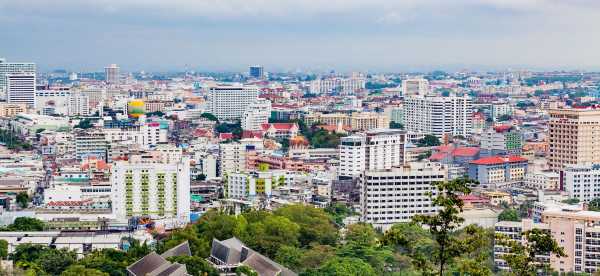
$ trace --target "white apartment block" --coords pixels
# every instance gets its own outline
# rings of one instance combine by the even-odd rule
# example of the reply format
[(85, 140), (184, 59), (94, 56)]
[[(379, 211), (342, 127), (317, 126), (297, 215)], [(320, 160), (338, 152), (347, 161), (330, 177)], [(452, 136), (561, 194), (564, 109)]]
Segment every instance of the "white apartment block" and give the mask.
[(595, 164), (591, 165), (573, 165), (565, 167), (562, 172), (564, 189), (566, 190), (570, 198), (576, 198), (580, 200), (580, 202), (588, 202), (596, 198), (600, 197), (600, 164)]
[(410, 163), (405, 166), (386, 170), (367, 170), (362, 176), (360, 180), (360, 194), (361, 220), (383, 230), (389, 229), (393, 224), (401, 222), (408, 222), (416, 215), (422, 215), (435, 214), (438, 209), (432, 205), (431, 199), (428, 194), (430, 191), (434, 197), (438, 193), (432, 182), (445, 181), (447, 178), (447, 169), (444, 165), (437, 163)]
[(23, 63), (7, 62), (3, 59), (0, 59), (0, 91), (5, 91), (6, 85), (6, 74), (36, 74), (36, 63)]
[(334, 91), (342, 93), (351, 93), (365, 89), (366, 82), (365, 78), (359, 77), (353, 77), (349, 78), (331, 78), (316, 80), (311, 81), (310, 86), (310, 92), (313, 94), (324, 94), (334, 92)]
[(159, 144), (168, 142), (168, 130), (164, 128), (157, 122), (140, 122), (140, 124), (132, 127), (118, 128), (104, 128), (103, 131), (106, 137), (106, 140), (110, 142), (119, 142), (127, 144), (139, 145), (146, 149)]
[(149, 217), (165, 225), (166, 228), (173, 228), (185, 226), (190, 220), (190, 163), (188, 157), (183, 157), (180, 161), (166, 163), (159, 160), (147, 161), (147, 158), (132, 159), (128, 161), (119, 161), (114, 163), (111, 176), (113, 213), (117, 219), (125, 221), (132, 217)]
[(241, 126), (243, 130), (248, 130), (257, 131), (262, 130), (262, 124), (268, 123), (268, 121), (271, 115), (271, 102), (268, 100), (264, 100), (260, 99), (248, 105), (245, 110), (243, 116), (241, 120)]
[(246, 172), (246, 157), (249, 152), (255, 152), (260, 153), (263, 149), (263, 143), (262, 139), (251, 139), (242, 139), (238, 142), (222, 143), (219, 144), (219, 155), (220, 175), (223, 176), (231, 173), (238, 172)]
[(244, 114), (248, 105), (257, 101), (259, 93), (257, 86), (244, 86), (238, 85), (236, 86), (214, 86), (208, 88), (208, 95), (207, 108), (210, 113), (214, 115), (220, 120), (240, 120)]
[[(550, 225), (543, 223), (535, 223), (531, 220), (523, 220), (519, 222), (507, 221), (500, 221), (495, 224), (495, 234), (503, 235), (513, 240), (523, 242), (522, 235), (523, 232), (528, 231), (535, 228), (550, 232)], [(502, 256), (509, 253), (509, 249), (507, 247), (494, 243), (494, 262), (497, 268), (504, 270), (509, 270), (508, 264), (504, 260)], [(541, 261), (546, 263), (550, 262), (550, 255), (538, 255), (537, 258)]]
[(405, 98), (409, 96), (421, 95), (424, 96), (428, 94), (429, 92), (429, 82), (425, 79), (419, 78), (421, 79), (407, 79), (402, 81), (402, 94)]
[(35, 108), (36, 75), (31, 73), (15, 73), (11, 74), (5, 74), (5, 80), (7, 95), (7, 102), (17, 104), (27, 104), (27, 106), (31, 108)]
[(340, 163), (338, 172), (340, 176), (349, 177), (357, 177), (365, 170), (383, 170), (404, 165), (404, 152), (406, 132), (402, 130), (390, 129), (380, 129), (345, 137), (342, 137), (339, 148), (340, 152)]
[(537, 190), (559, 190), (560, 186), (560, 174), (550, 171), (530, 171), (526, 173), (526, 174), (524, 183), (525, 187)]
[(467, 96), (459, 97), (456, 96), (442, 97), (414, 96), (405, 98), (404, 107), (404, 125), (406, 130), (418, 133), (432, 134), (441, 138), (447, 135), (458, 136), (456, 135), (469, 136), (472, 132), (472, 116), (473, 112), (471, 99)]
[(43, 115), (51, 115), (82, 116), (87, 116), (90, 114), (89, 97), (86, 95), (78, 92), (74, 92), (66, 90), (38, 90), (35, 97), (36, 105), (36, 110)]

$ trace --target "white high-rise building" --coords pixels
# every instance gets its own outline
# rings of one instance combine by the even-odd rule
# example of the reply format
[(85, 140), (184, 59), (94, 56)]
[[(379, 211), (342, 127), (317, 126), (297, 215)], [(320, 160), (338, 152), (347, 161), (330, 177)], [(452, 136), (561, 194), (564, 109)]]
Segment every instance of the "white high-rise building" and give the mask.
[(596, 198), (600, 197), (600, 164), (590, 164), (586, 165), (572, 165), (565, 167), (561, 173), (562, 175), (563, 186), (570, 198), (574, 198), (579, 199), (580, 202), (588, 202)]
[(386, 230), (396, 223), (410, 221), (414, 215), (422, 215), (435, 214), (438, 209), (432, 205), (431, 198), (428, 193), (432, 193), (432, 196), (436, 196), (437, 190), (433, 184), (434, 182), (445, 181), (447, 178), (447, 168), (443, 165), (439, 163), (408, 163), (406, 166), (384, 170), (367, 170), (362, 176), (360, 180), (360, 193), (361, 221), (372, 224), (374, 227)]
[(134, 217), (148, 217), (162, 224), (167, 228), (183, 227), (190, 222), (190, 163), (188, 158), (184, 157), (176, 162), (164, 162), (158, 159), (147, 158), (135, 156), (128, 161), (119, 161), (114, 164), (111, 174), (112, 196), (112, 206), (115, 217), (122, 221)]
[(445, 135), (451, 135), (455, 136), (459, 135), (466, 136), (472, 134), (472, 117), (473, 111), (471, 99), (467, 96), (459, 97), (455, 96), (443, 97), (414, 96), (405, 98), (403, 114), (405, 130), (413, 132), (428, 134), (432, 134), (441, 138)]
[(248, 138), (246, 139), (242, 139), (238, 142), (224, 143), (219, 144), (219, 153), (220, 175), (222, 176), (234, 172), (246, 172), (246, 158), (248, 153), (253, 152), (261, 153), (264, 148), (262, 139)]
[(8, 62), (4, 59), (0, 59), (0, 91), (6, 91), (6, 74), (36, 74), (36, 63), (22, 63)]
[(419, 95), (423, 96), (427, 95), (428, 92), (429, 94), (429, 82), (425, 79), (419, 78), (421, 79), (407, 79), (402, 81), (402, 95), (405, 97)]
[(17, 73), (15, 74), (6, 74), (6, 79), (5, 77), (7, 92), (7, 103), (17, 103), (27, 104), (31, 108), (35, 108), (36, 75), (31, 73)]
[(310, 84), (310, 92), (314, 94), (322, 94), (334, 92), (345, 93), (353, 93), (365, 89), (366, 83), (366, 78), (358, 76), (354, 76), (350, 78), (332, 78), (313, 80)]
[(357, 177), (366, 170), (383, 170), (404, 165), (404, 152), (406, 132), (402, 130), (390, 129), (382, 129), (380, 130), (374, 130), (341, 138), (340, 147), (340, 162), (338, 174), (343, 177)]
[(271, 114), (271, 103), (269, 100), (265, 100), (261, 99), (256, 101), (252, 103), (247, 106), (242, 118), (241, 122), (241, 126), (243, 130), (248, 130), (257, 131), (262, 129), (261, 125), (267, 123)]
[(150, 148), (151, 146), (155, 146), (159, 144), (168, 142), (168, 130), (158, 122), (145, 122), (141, 121), (139, 124), (130, 127), (114, 128), (104, 128), (103, 131), (106, 137), (106, 140), (110, 142), (119, 142), (127, 144), (139, 145), (144, 148)]
[(208, 88), (208, 112), (216, 116), (220, 120), (240, 120), (244, 114), (248, 105), (257, 101), (259, 93), (257, 86), (245, 86), (237, 85), (235, 86), (214, 86)]
[(106, 67), (105, 68), (105, 80), (107, 84), (112, 84), (117, 85), (119, 84), (120, 76), (120, 69), (116, 64), (112, 64)]

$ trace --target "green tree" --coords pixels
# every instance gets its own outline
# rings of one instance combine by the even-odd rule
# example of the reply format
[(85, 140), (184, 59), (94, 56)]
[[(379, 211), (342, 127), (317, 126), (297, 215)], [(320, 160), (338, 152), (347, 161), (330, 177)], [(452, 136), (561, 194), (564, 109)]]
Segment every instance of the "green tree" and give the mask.
[(311, 243), (314, 242), (321, 244), (335, 245), (338, 237), (338, 232), (330, 217), (323, 209), (301, 204), (293, 204), (291, 205), (287, 205), (277, 209), (274, 214), (285, 217), (300, 226), (300, 233), (299, 240), (301, 246), (306, 247)]
[(420, 147), (429, 147), (442, 145), (438, 137), (434, 135), (428, 134), (421, 138), (423, 139), (418, 140), (417, 145)]
[(43, 231), (45, 227), (45, 223), (40, 220), (35, 218), (27, 217), (17, 217), (12, 224), (10, 224), (7, 228), (8, 231)]
[(336, 276), (373, 276), (377, 275), (374, 269), (367, 263), (360, 259), (356, 258), (343, 258), (337, 257), (328, 261), (322, 266), (317, 269), (309, 270), (299, 275), (306, 276), (317, 276), (321, 275)]
[(275, 261), (280, 264), (294, 271), (302, 271), (302, 264), (301, 262), (304, 251), (294, 246), (282, 246), (278, 251), (275, 258)]
[(208, 119), (208, 120), (217, 122), (219, 121), (217, 117), (210, 113), (202, 113), (200, 116), (200, 117)]
[(109, 276), (109, 274), (96, 269), (90, 268), (86, 268), (85, 266), (81, 265), (72, 265), (60, 274), (62, 276)]
[(512, 208), (508, 208), (510, 209), (505, 209), (499, 214), (498, 219), (500, 221), (520, 221), (521, 219), (519, 215), (518, 211)]
[(282, 216), (269, 215), (262, 221), (248, 224), (247, 234), (243, 240), (249, 247), (262, 253), (269, 257), (274, 259), (277, 253), (282, 246), (298, 246), (299, 244), (298, 239), (300, 235), (300, 228), (297, 224)]
[(49, 249), (51, 250), (46, 250), (42, 253), (40, 255), (36, 262), (42, 269), (44, 271), (48, 273), (54, 275), (58, 275), (62, 273), (66, 268), (75, 263), (76, 259), (76, 254), (74, 251), (70, 251), (66, 249)]
[(588, 205), (588, 209), (591, 211), (600, 211), (600, 198), (595, 198), (589, 202)]
[(76, 128), (84, 129), (88, 129), (93, 127), (93, 125), (90, 119), (84, 119), (80, 121), (75, 127)]
[(16, 201), (21, 208), (27, 208), (29, 203), (29, 195), (25, 192), (19, 192), (16, 196)]
[(5, 240), (0, 240), (0, 258), (4, 260), (5, 259), (8, 257), (8, 242)]
[(238, 267), (235, 269), (236, 276), (259, 276), (259, 274), (250, 267), (245, 265), (243, 265)]
[(508, 254), (504, 254), (503, 257), (513, 274), (519, 276), (532, 276), (539, 275), (538, 273), (543, 271), (546, 276), (549, 268), (547, 263), (539, 262), (536, 256), (540, 255), (551, 254), (557, 257), (566, 257), (564, 250), (556, 241), (549, 232), (539, 229), (533, 229), (522, 233), (524, 242), (514, 240), (502, 234), (497, 234), (497, 243), (508, 248)]
[(354, 213), (351, 208), (348, 207), (345, 203), (337, 202), (338, 203), (333, 203), (329, 205), (329, 206), (325, 208), (325, 212), (329, 214), (333, 219), (337, 225), (342, 225), (345, 218), (354, 214)]
[(381, 273), (394, 264), (393, 252), (388, 248), (379, 246), (377, 235), (371, 224), (357, 223), (349, 226), (346, 233), (346, 243), (338, 249), (337, 254), (339, 257), (354, 258), (358, 258), (363, 260), (369, 264), (376, 272)]
[(329, 245), (314, 245), (311, 249), (304, 251), (299, 261), (300, 263), (300, 267), (299, 271), (303, 271), (307, 269), (312, 268), (320, 267), (325, 262), (330, 259), (334, 257), (336, 253), (335, 248)]
[(112, 249), (104, 249), (100, 250), (96, 250), (86, 255), (75, 264), (81, 265), (87, 268), (96, 269), (107, 273), (111, 276), (125, 276), (126, 267), (133, 262), (137, 261), (137, 258), (128, 255), (128, 253), (123, 251)]
[(196, 276), (220, 276), (217, 270), (203, 258), (196, 256), (174, 256), (167, 259), (172, 262), (176, 262), (181, 264), (185, 264), (189, 275)]
[(511, 116), (507, 114), (503, 114), (505, 115), (500, 115), (502, 116), (498, 117), (498, 121), (502, 122), (504, 121), (508, 121), (512, 119), (512, 116)]
[(578, 204), (580, 200), (577, 198), (568, 198), (570, 199), (563, 200), (562, 203), (571, 204)]
[[(467, 178), (460, 178), (449, 181), (435, 183), (436, 189), (436, 194), (430, 193), (430, 197), (432, 197), (432, 205), (440, 208), (438, 213), (434, 215), (418, 215), (413, 217), (413, 221), (422, 225), (427, 226), (429, 231), (437, 246), (433, 249), (433, 259), (437, 267), (437, 274), (443, 276), (447, 264), (455, 258), (464, 253), (457, 245), (459, 241), (451, 235), (452, 231), (458, 228), (464, 220), (459, 214), (462, 210), (464, 204), (459, 196), (469, 194), (470, 192), (470, 186), (478, 182)], [(425, 275), (428, 271), (423, 271)]]

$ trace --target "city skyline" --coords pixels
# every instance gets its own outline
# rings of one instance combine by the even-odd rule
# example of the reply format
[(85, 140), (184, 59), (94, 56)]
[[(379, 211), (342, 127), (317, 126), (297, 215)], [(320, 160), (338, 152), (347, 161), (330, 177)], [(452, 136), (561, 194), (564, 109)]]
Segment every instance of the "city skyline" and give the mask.
[(27, 0), (23, 1), (0, 1), (0, 29), (5, 38), (0, 47), (0, 55), (10, 61), (37, 62), (41, 71), (60, 68), (76, 71), (99, 71), (108, 64), (117, 63), (126, 71), (159, 71), (189, 69), (205, 71), (246, 71), (248, 65), (261, 64), (268, 71), (310, 70), (365, 71), (414, 71), (471, 69), (476, 70), (526, 69), (539, 70), (600, 70), (600, 38), (593, 37), (594, 27), (600, 25), (600, 4), (593, 1), (581, 0), (567, 2), (551, 0), (500, 1), (496, 0), (424, 1), (398, 1), (392, 4), (385, 1), (185, 1), (112, 1), (84, 2), (68, 0), (54, 1)]

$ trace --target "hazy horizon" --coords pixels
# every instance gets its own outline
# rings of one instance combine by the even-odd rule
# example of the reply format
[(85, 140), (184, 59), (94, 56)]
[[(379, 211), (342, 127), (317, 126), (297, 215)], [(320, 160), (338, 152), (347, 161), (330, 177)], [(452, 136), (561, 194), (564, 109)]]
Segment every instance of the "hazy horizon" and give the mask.
[(547, 70), (577, 70), (600, 71), (600, 38), (595, 30), (600, 24), (600, 2), (591, 0), (458, 0), (454, 1), (426, 0), (387, 1), (383, 0), (306, 0), (302, 1), (280, 0), (210, 0), (202, 1), (180, 0), (169, 1), (151, 0), (110, 0), (88, 1), (66, 0), (46, 1), (40, 0), (0, 1), (0, 33), (4, 34), (0, 48), (0, 56), (10, 61), (36, 62), (41, 71), (62, 68), (71, 71), (101, 71), (107, 64), (116, 63), (125, 71), (145, 70), (151, 72), (189, 69), (199, 71), (245, 71), (248, 65), (261, 64), (268, 71), (340, 71), (400, 72), (441, 70), (454, 71), (465, 69), (481, 71), (513, 69)]

